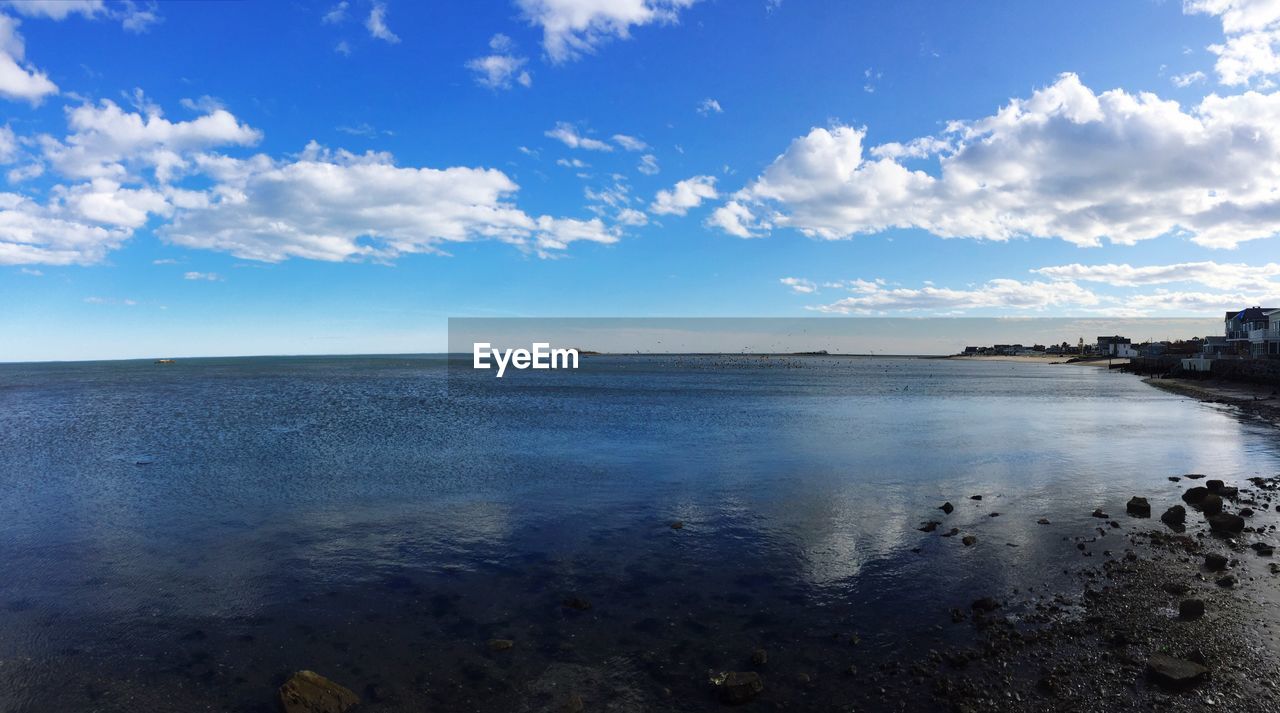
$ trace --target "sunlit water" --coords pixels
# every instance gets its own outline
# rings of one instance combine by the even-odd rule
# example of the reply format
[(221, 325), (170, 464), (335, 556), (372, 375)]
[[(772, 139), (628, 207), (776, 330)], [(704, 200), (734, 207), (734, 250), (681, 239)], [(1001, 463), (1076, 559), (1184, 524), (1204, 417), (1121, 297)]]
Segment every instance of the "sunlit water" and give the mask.
[[(706, 670), (741, 668), (756, 645), (770, 649), (771, 693), (786, 699), (789, 673), (812, 672), (825, 682), (850, 663), (870, 665), (944, 638), (948, 609), (986, 594), (1057, 585), (1073, 551), (1061, 537), (1088, 530), (1095, 506), (1118, 512), (1133, 493), (1171, 501), (1177, 492), (1166, 476), (1194, 472), (1237, 478), (1280, 473), (1280, 440), (1270, 426), (1151, 388), (1135, 378), (1090, 367), (906, 359), (587, 357), (581, 370), (518, 375), (505, 381), (454, 372), (433, 356), (184, 360), (170, 367), (140, 362), (0, 366), (0, 706), (1, 710), (274, 710), (273, 690), (291, 670), (312, 668), (356, 690), (377, 710), (534, 710), (555, 705), (569, 689), (617, 710), (713, 709)], [(915, 530), (931, 518), (979, 537), (975, 547)], [(794, 691), (810, 702), (840, 700), (837, 686)], [(560, 606), (568, 595), (592, 601), (586, 613)], [(510, 652), (488, 651), (491, 637), (515, 640)], [(935, 508), (949, 499), (958, 509), (948, 517)]]

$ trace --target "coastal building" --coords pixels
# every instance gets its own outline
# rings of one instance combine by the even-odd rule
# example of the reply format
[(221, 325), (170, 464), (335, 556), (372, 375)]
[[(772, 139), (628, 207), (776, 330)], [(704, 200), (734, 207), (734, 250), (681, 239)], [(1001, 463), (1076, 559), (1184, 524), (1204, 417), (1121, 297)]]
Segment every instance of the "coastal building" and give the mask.
[(1240, 357), (1259, 358), (1280, 354), (1280, 332), (1275, 329), (1274, 316), (1280, 309), (1254, 306), (1243, 310), (1226, 312), (1224, 323), (1225, 337), (1232, 351)]
[(1101, 336), (1097, 337), (1096, 345), (1096, 353), (1102, 356), (1106, 356), (1126, 358), (1130, 358), (1138, 356), (1137, 351), (1133, 348), (1131, 340), (1128, 338), (1116, 335), (1114, 336)]

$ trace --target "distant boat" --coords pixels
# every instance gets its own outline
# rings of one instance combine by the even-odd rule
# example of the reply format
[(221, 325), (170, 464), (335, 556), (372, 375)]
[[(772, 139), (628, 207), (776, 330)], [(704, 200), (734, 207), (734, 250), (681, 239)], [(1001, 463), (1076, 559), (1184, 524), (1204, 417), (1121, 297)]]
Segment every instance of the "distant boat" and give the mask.
[(174, 359), (158, 359), (153, 363), (163, 365), (167, 365), (176, 363)]

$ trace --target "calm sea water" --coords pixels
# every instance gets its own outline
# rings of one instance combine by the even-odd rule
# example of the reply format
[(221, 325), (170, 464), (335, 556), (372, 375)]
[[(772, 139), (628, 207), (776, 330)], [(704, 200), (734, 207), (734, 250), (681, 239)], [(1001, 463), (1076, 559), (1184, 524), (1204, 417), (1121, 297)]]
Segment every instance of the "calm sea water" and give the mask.
[[(1087, 529), (1093, 507), (1121, 511), (1130, 494), (1176, 498), (1167, 476), (1191, 472), (1239, 478), (1280, 473), (1280, 441), (1271, 427), (1151, 388), (1133, 377), (1088, 367), (908, 359), (588, 357), (576, 372), (545, 372), (497, 382), (448, 371), (441, 357), (186, 359), (169, 367), (142, 361), (0, 366), (0, 710), (274, 710), (274, 689), (294, 669), (316, 669), (362, 694), (371, 710), (554, 710), (572, 690), (601, 710), (715, 710), (706, 671), (741, 668), (756, 645), (770, 650), (770, 696), (816, 705), (840, 701), (836, 672), (945, 640), (948, 608), (987, 594), (1062, 584), (1063, 533)], [(975, 548), (915, 530), (947, 499), (958, 507), (945, 523), (980, 537)], [(560, 606), (571, 595), (591, 601), (588, 612)], [(489, 651), (492, 637), (514, 640), (510, 652)], [(816, 680), (802, 689), (789, 675), (804, 672)]]

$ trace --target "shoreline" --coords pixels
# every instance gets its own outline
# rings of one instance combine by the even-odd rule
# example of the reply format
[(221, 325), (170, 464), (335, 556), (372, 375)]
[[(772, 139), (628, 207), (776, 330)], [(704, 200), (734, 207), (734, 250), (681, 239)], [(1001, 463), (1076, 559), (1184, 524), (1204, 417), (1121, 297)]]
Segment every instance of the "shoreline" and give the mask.
[(1258, 385), (1240, 382), (1230, 382), (1215, 380), (1189, 380), (1185, 379), (1146, 377), (1143, 382), (1162, 390), (1204, 402), (1220, 404), (1234, 407), (1245, 413), (1259, 417), (1280, 429), (1280, 395), (1276, 395), (1277, 387)]

